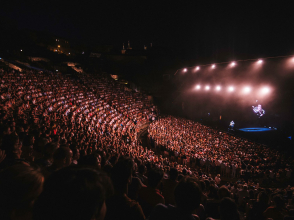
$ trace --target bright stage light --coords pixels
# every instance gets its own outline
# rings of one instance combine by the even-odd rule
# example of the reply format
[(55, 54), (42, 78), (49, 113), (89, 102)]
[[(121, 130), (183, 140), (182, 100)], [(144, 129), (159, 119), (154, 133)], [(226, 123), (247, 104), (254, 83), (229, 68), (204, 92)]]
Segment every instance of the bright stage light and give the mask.
[(236, 89), (232, 86), (230, 86), (229, 88), (228, 86), (228, 91), (231, 92), (232, 92)]
[(200, 70), (200, 67), (198, 65), (196, 68), (196, 71)]
[(221, 87), (220, 86), (216, 86), (216, 91), (220, 91), (221, 89)]
[(232, 66), (230, 67), (233, 67), (237, 64), (234, 62), (233, 61), (230, 65)]
[(187, 72), (187, 68), (185, 68), (184, 67), (183, 72)]
[(205, 89), (206, 90), (210, 90), (210, 86), (206, 86)]
[(269, 93), (270, 92), (270, 88), (269, 87), (265, 87), (261, 89), (261, 94), (263, 94), (264, 95)]
[(198, 85), (194, 88), (198, 90), (202, 87), (199, 85)]
[(263, 60), (259, 59), (257, 62), (258, 64), (262, 64), (263, 62)]
[(248, 87), (244, 87), (243, 91), (246, 95), (247, 94), (251, 92), (251, 88), (247, 86)]
[(210, 67), (213, 69), (215, 69), (215, 64), (214, 64)]

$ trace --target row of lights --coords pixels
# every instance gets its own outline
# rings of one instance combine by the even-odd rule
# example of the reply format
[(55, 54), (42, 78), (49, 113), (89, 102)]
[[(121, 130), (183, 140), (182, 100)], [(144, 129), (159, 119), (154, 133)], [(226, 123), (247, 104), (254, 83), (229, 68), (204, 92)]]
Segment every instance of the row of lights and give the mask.
[[(261, 93), (265, 95), (266, 94), (270, 93), (270, 91), (271, 91), (269, 87), (264, 87), (262, 88), (261, 89)], [(244, 92), (242, 93), (249, 94), (252, 90), (252, 88), (248, 86), (245, 86), (242, 91)], [(233, 92), (235, 91), (235, 87), (231, 86), (228, 86), (227, 89), (228, 92)], [(222, 89), (222, 87), (218, 85), (218, 86), (215, 87), (216, 92), (217, 91), (221, 91)], [(208, 85), (207, 85), (203, 88), (207, 91), (211, 89), (212, 88)], [(201, 89), (201, 85), (196, 85), (195, 88), (196, 90), (200, 90)]]
[[(234, 67), (238, 64), (234, 61), (230, 63), (229, 65), (230, 67)], [(257, 64), (262, 64), (263, 62), (263, 60), (259, 59), (257, 62)], [(215, 69), (216, 68), (216, 64), (212, 64), (211, 67), (211, 69)], [(197, 66), (195, 69), (195, 71), (199, 71), (200, 70), (200, 66)], [(187, 72), (187, 68), (185, 68), (184, 67), (183, 72)]]

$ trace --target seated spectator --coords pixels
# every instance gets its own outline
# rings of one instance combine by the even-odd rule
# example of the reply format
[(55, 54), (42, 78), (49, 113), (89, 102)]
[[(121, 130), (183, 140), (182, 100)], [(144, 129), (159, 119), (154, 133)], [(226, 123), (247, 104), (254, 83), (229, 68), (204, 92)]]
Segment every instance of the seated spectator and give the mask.
[(241, 205), (242, 205), (243, 201), (244, 203), (244, 198), (247, 197), (249, 197), (248, 187), (247, 185), (243, 185), (242, 191), (241, 189), (238, 193), (238, 204)]
[(258, 194), (257, 201), (254, 203), (253, 204), (252, 209), (249, 211), (248, 216), (248, 220), (256, 220), (263, 219), (263, 213), (268, 207), (269, 198), (265, 192), (261, 192)]
[(174, 193), (175, 198), (176, 206), (160, 204), (156, 206), (150, 215), (149, 220), (159, 220), (163, 219), (176, 220), (194, 220), (199, 219), (197, 215), (191, 214), (199, 207), (201, 199), (201, 195), (202, 193), (200, 188), (196, 182), (196, 179), (187, 176), (182, 179), (176, 187)]
[(223, 198), (220, 203), (220, 220), (240, 220), (240, 216), (238, 211), (237, 206), (233, 200), (229, 198)]
[(0, 220), (28, 220), (32, 218), (32, 211), (34, 202), (40, 194), (42, 190), (44, 179), (43, 175), (38, 171), (27, 165), (23, 164), (17, 164), (4, 169), (0, 174)]
[(100, 169), (98, 168), (99, 162), (97, 156), (96, 156), (92, 154), (88, 155), (87, 155), (80, 159), (82, 160), (79, 160), (79, 165), (84, 166), (90, 167), (96, 169)]
[(221, 186), (218, 191), (218, 195), (219, 199), (220, 200), (227, 197), (230, 198), (231, 194), (230, 196), (230, 192), (226, 186)]
[(50, 166), (44, 169), (44, 175), (46, 179), (51, 173), (60, 169), (68, 166), (71, 165), (72, 161), (72, 150), (71, 152), (70, 148), (64, 147), (60, 147), (62, 148), (58, 148), (54, 153), (53, 158), (53, 164)]
[(80, 157), (79, 149), (75, 147), (76, 148), (71, 148), (71, 149), (73, 153), (73, 157), (72, 164), (77, 165), (78, 163), (78, 161)]
[(148, 178), (145, 176), (147, 168), (146, 167), (144, 164), (141, 164), (138, 168), (138, 172), (136, 174), (139, 179), (140, 177), (141, 182), (144, 184), (146, 184)]
[(216, 178), (215, 176), (215, 181), (217, 185), (220, 185), (221, 181), (220, 174), (217, 174)]
[(220, 217), (219, 209), (220, 201), (218, 197), (218, 191), (216, 187), (210, 184), (208, 192), (208, 197), (206, 207), (205, 206), (206, 210), (207, 217), (210, 217), (215, 219), (219, 219)]
[(147, 187), (142, 187), (139, 193), (139, 202), (144, 212), (145, 216), (149, 216), (152, 210), (156, 205), (160, 203), (165, 204), (165, 202), (164, 198), (158, 188), (161, 181), (163, 177), (163, 173), (161, 170), (157, 169), (151, 169), (148, 174), (148, 182)]
[(119, 160), (112, 169), (111, 176), (114, 188), (114, 195), (106, 201), (107, 208), (107, 212), (105, 218), (107, 220), (114, 219), (118, 220), (122, 219), (135, 220), (145, 219), (145, 216), (140, 205), (135, 201), (131, 199), (127, 196), (128, 192), (128, 187), (131, 182), (132, 178), (133, 166), (133, 161), (128, 158), (120, 158)]
[(162, 193), (164, 197), (165, 201), (165, 204), (169, 205), (167, 204), (175, 205), (174, 190), (178, 183), (177, 179), (178, 177), (178, 170), (175, 168), (171, 168), (169, 172), (169, 178), (167, 179), (163, 179), (162, 183), (163, 187)]
[(5, 151), (6, 156), (5, 159), (1, 162), (0, 166), (0, 170), (17, 163), (25, 163), (26, 161), (22, 159), (21, 158), (22, 150), (22, 146), (20, 142), (19, 141), (18, 135), (14, 134), (8, 134), (10, 135), (6, 135), (3, 137), (1, 149)]
[(56, 151), (58, 147), (57, 144), (53, 143), (49, 143), (45, 145), (44, 150), (44, 154), (43, 158), (41, 158), (33, 162), (43, 168), (51, 166), (53, 161), (53, 155), (55, 151)]
[(105, 198), (107, 193), (105, 182), (109, 187), (110, 182), (107, 183), (107, 176), (92, 169), (76, 167), (75, 166), (61, 169), (53, 173), (45, 182), (43, 191), (36, 202), (34, 208), (33, 219), (36, 220), (78, 220), (82, 219), (89, 220), (95, 219), (100, 220), (104, 219), (106, 212)]
[(22, 156), (26, 161), (33, 162), (34, 160), (34, 152), (33, 148), (34, 142), (34, 136), (30, 135), (26, 135), (23, 140), (22, 151)]
[(131, 184), (129, 186), (128, 193), (128, 197), (134, 200), (138, 200), (139, 195), (139, 191), (140, 191), (142, 187), (146, 187), (147, 186), (143, 184), (140, 178), (139, 178), (134, 175), (132, 178)]
[(282, 211), (284, 207), (284, 202), (280, 195), (274, 195), (272, 201), (272, 205), (265, 210), (263, 214), (263, 215), (266, 219), (268, 218), (272, 218), (274, 220), (283, 220), (284, 216), (282, 212)]

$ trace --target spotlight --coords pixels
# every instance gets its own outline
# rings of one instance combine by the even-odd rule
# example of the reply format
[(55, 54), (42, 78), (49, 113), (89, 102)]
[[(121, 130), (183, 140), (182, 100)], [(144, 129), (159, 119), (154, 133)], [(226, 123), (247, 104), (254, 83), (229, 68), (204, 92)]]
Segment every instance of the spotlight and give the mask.
[(206, 86), (205, 89), (206, 90), (210, 90), (210, 86)]
[(187, 68), (184, 68), (183, 72), (187, 72)]
[(233, 92), (235, 90), (233, 86), (229, 86), (231, 87), (228, 87), (228, 91), (231, 92)]
[(269, 93), (270, 92), (270, 88), (266, 87), (265, 87), (261, 89), (261, 93), (264, 95)]
[(215, 69), (215, 64), (214, 64), (210, 67), (213, 69)]
[(237, 64), (234, 62), (233, 61), (230, 65), (232, 66), (230, 67), (233, 67)]
[(200, 67), (198, 65), (196, 68), (196, 71), (200, 70)]
[(246, 94), (251, 92), (251, 88), (247, 86), (248, 87), (244, 87), (243, 92)]
[(259, 64), (263, 63), (263, 60), (260, 59), (256, 62)]
[(216, 90), (219, 91), (221, 90), (221, 87), (220, 86), (216, 86)]
[(199, 86), (198, 84), (195, 88), (198, 90), (201, 88), (200, 84)]

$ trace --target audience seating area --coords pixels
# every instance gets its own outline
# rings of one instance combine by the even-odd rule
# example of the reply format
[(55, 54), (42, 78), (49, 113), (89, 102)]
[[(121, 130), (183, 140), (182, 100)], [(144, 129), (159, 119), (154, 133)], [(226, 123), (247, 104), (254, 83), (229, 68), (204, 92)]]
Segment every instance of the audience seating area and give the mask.
[[(240, 138), (232, 136), (191, 121), (170, 116), (162, 118), (158, 116), (158, 109), (150, 102), (145, 94), (132, 91), (106, 75), (96, 75), (78, 72), (72, 75), (24, 69), (20, 72), (14, 69), (0, 70), (1, 81), (0, 104), (0, 189), (0, 219), (68, 220), (79, 219), (91, 220), (126, 219), (219, 219), (223, 220), (246, 219), (294, 219), (294, 200), (291, 175), (293, 162), (290, 157), (285, 156), (276, 151)], [(144, 146), (138, 133), (148, 125), (148, 139)]]

